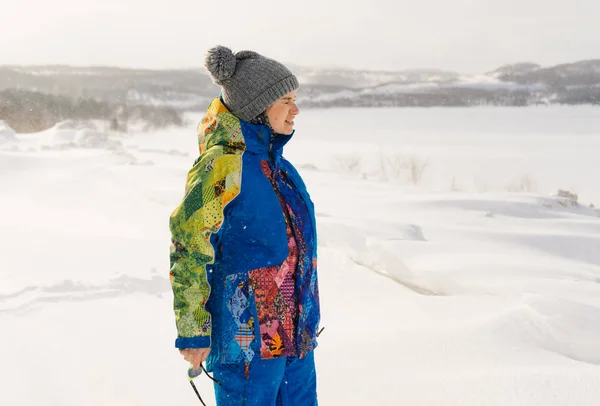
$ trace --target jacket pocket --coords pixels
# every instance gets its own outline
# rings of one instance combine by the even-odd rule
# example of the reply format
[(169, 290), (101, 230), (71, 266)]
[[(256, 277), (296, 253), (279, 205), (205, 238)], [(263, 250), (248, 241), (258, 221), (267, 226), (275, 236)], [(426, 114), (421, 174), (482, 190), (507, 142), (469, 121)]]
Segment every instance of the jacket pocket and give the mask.
[(250, 362), (256, 354), (251, 345), (255, 339), (256, 308), (254, 298), (253, 286), (249, 278), (248, 272), (243, 272), (228, 275), (223, 278), (224, 287), (222, 301), (220, 343), (221, 363), (227, 363)]

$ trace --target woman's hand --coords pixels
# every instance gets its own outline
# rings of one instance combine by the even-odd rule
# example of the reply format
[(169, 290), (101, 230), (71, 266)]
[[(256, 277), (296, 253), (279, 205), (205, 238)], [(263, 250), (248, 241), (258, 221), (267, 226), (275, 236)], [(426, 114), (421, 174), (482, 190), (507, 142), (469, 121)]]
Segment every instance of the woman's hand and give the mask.
[(184, 359), (190, 363), (195, 370), (199, 369), (201, 364), (204, 362), (210, 353), (211, 349), (209, 348), (191, 348), (189, 349), (180, 349), (180, 353), (183, 355)]

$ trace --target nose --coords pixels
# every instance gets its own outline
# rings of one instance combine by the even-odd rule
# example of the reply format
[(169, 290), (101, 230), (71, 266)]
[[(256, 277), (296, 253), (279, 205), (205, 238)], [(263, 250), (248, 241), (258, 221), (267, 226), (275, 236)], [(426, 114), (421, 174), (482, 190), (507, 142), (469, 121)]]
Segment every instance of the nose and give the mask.
[(295, 116), (299, 114), (300, 111), (296, 103), (295, 104), (294, 102), (293, 107), (290, 112), (291, 114)]

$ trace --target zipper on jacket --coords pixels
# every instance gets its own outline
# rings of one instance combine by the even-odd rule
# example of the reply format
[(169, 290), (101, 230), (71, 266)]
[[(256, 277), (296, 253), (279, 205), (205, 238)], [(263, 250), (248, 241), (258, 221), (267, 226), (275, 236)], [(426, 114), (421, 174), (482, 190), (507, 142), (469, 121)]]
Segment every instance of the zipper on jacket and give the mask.
[[(307, 193), (303, 193), (298, 187), (297, 185), (290, 176), (287, 176), (288, 181), (292, 184), (295, 190), (300, 196), (306, 210), (309, 214), (310, 220), (313, 230), (313, 236), (315, 243), (317, 240), (317, 233), (316, 222), (314, 217), (315, 215), (314, 210), (311, 216), (310, 212), (308, 200), (309, 198)], [(315, 250), (317, 248), (315, 244)]]
[(273, 167), (273, 172), (275, 169), (275, 160), (273, 154), (273, 145), (274, 135), (272, 134), (270, 135), (269, 146), (269, 158)]

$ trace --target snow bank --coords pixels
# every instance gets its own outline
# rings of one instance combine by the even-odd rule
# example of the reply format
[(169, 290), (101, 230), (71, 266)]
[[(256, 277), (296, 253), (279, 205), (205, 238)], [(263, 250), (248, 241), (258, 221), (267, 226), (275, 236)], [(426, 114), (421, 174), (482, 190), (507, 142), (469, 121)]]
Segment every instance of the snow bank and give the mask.
[(58, 124), (51, 130), (51, 140), (46, 147), (46, 149), (75, 147), (84, 148), (100, 148), (112, 150), (119, 149), (122, 145), (120, 141), (112, 137), (104, 126), (104, 122), (84, 121), (82, 122), (69, 120)]
[(7, 141), (11, 141), (15, 140), (15, 132), (5, 121), (1, 120), (0, 121), (0, 142)]

